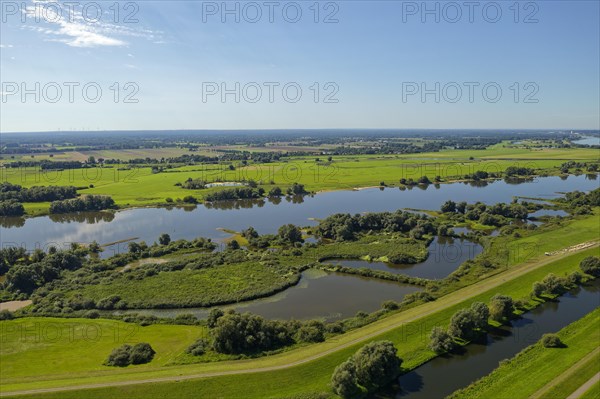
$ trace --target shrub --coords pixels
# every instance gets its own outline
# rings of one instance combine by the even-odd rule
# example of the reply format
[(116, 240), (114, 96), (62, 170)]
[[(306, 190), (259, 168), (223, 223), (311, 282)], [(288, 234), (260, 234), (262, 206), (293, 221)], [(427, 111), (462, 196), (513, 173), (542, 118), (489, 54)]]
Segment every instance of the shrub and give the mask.
[(356, 397), (363, 392), (357, 384), (355, 367), (353, 361), (350, 359), (336, 367), (331, 379), (331, 383), (334, 393), (335, 393), (343, 398), (351, 398)]
[(130, 360), (131, 364), (144, 364), (150, 362), (153, 358), (156, 352), (153, 349), (148, 343), (138, 343), (131, 348), (130, 356)]
[(314, 320), (308, 322), (301, 327), (298, 331), (297, 336), (299, 341), (304, 342), (323, 342), (325, 339), (324, 335), (325, 327), (323, 323), (319, 321)]
[(142, 364), (150, 362), (156, 353), (148, 343), (139, 343), (133, 346), (125, 344), (113, 350), (104, 364), (108, 366), (124, 367), (133, 364)]
[(473, 338), (476, 325), (475, 324), (474, 316), (471, 310), (465, 309), (461, 309), (452, 316), (448, 330), (449, 334), (455, 337), (467, 340), (469, 340)]
[(550, 334), (544, 334), (541, 339), (541, 342), (544, 347), (549, 348), (555, 348), (564, 347), (564, 345), (560, 339), (556, 334)]
[(188, 347), (185, 351), (190, 354), (195, 356), (199, 356), (204, 354), (209, 347), (209, 343), (206, 339), (200, 338)]

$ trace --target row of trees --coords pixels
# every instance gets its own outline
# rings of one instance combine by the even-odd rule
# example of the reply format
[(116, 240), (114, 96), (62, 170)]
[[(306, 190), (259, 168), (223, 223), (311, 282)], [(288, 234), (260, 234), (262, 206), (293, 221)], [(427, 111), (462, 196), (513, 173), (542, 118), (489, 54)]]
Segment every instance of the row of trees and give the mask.
[(85, 211), (96, 211), (115, 208), (116, 206), (114, 201), (111, 197), (102, 195), (85, 195), (81, 197), (59, 201), (53, 201), (50, 206), (49, 210), (51, 214)]
[(41, 202), (68, 199), (77, 197), (76, 187), (72, 186), (35, 186), (28, 188), (23, 188), (22, 186), (4, 182), (0, 184), (0, 201), (13, 200), (20, 202)]

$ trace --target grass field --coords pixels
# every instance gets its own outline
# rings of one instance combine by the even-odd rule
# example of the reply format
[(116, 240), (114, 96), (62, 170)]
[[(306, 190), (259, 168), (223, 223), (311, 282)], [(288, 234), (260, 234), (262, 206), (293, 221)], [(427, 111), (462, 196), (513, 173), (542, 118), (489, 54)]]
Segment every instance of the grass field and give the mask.
[(579, 399), (596, 399), (600, 397), (600, 381), (594, 384), (591, 388), (582, 395)]
[[(380, 185), (382, 181), (389, 185), (398, 185), (400, 178), (413, 179), (426, 175), (432, 179), (437, 176), (447, 180), (456, 179), (479, 170), (494, 172), (504, 171), (508, 166), (519, 166), (556, 172), (556, 168), (567, 160), (596, 161), (600, 160), (600, 151), (592, 149), (559, 149), (533, 150), (495, 146), (486, 150), (451, 150), (429, 153), (402, 155), (377, 155), (335, 156), (332, 162), (315, 161), (315, 157), (292, 157), (280, 162), (244, 166), (234, 161), (235, 170), (229, 170), (229, 164), (181, 166), (153, 174), (150, 167), (133, 168), (125, 170), (117, 165), (110, 167), (41, 172), (35, 168), (10, 169), (0, 168), (0, 180), (29, 187), (35, 185), (72, 185), (78, 187), (94, 187), (78, 190), (83, 194), (99, 194), (110, 195), (120, 207), (131, 207), (164, 204), (167, 197), (175, 199), (190, 195), (201, 199), (207, 194), (222, 189), (187, 190), (174, 185), (189, 178), (209, 181), (229, 181), (256, 180), (268, 191), (272, 186), (271, 182), (284, 188), (296, 182), (304, 184), (307, 190), (315, 191), (347, 189)], [(38, 214), (46, 212), (48, 204), (26, 204), (27, 212)]]
[[(404, 361), (403, 367), (413, 368), (435, 355), (426, 348), (430, 329), (436, 325), (446, 325), (453, 314), (459, 309), (467, 307), (474, 301), (488, 302), (491, 296), (499, 292), (518, 298), (529, 294), (533, 282), (542, 280), (549, 272), (564, 275), (578, 269), (578, 262), (587, 256), (600, 254), (597, 246), (581, 252), (542, 259), (535, 263), (517, 266), (505, 272), (457, 291), (435, 301), (401, 312), (325, 342), (264, 358), (233, 362), (224, 362), (160, 368), (145, 372), (126, 375), (127, 371), (90, 375), (81, 370), (82, 378), (67, 378), (58, 380), (41, 374), (36, 375), (35, 382), (28, 378), (2, 383), (4, 392), (22, 389), (46, 388), (56, 386), (71, 386), (89, 383), (99, 384), (109, 381), (125, 381), (133, 379), (150, 379), (178, 375), (179, 382), (148, 382), (141, 385), (132, 385), (52, 393), (42, 396), (66, 398), (111, 397), (146, 398), (181, 397), (196, 397), (199, 393), (202, 397), (253, 398), (278, 398), (314, 392), (329, 392), (329, 378), (334, 368), (365, 343), (364, 339), (388, 339), (395, 342)], [(183, 376), (200, 373), (231, 372), (243, 370), (254, 370), (258, 368), (265, 370), (259, 374), (240, 374), (188, 380)], [(305, 363), (305, 359), (324, 353), (328, 355)], [(278, 369), (282, 364), (293, 364), (293, 367)]]
[[(599, 371), (600, 353), (598, 346), (600, 339), (600, 307), (581, 319), (560, 330), (558, 334), (566, 348), (544, 348), (539, 342), (525, 349), (507, 362), (502, 364), (491, 373), (463, 390), (455, 392), (451, 397), (457, 399), (496, 398), (500, 399), (523, 398), (565, 398)], [(561, 374), (568, 372), (573, 365), (578, 369), (566, 379), (561, 379)], [(539, 392), (547, 383), (554, 384), (552, 388)], [(586, 361), (579, 363), (584, 357)]]
[(82, 294), (86, 297), (97, 300), (113, 295), (117, 295), (127, 302), (129, 308), (139, 308), (209, 306), (219, 304), (235, 302), (265, 296), (289, 286), (297, 281), (297, 275), (278, 268), (264, 266), (257, 262), (244, 262), (240, 263), (197, 270), (187, 270), (164, 272), (139, 280), (129, 279), (127, 273), (120, 274), (110, 282), (91, 285), (66, 293), (67, 297), (74, 294)]
[(102, 365), (112, 349), (126, 343), (133, 344), (148, 341), (156, 352), (156, 356), (151, 363), (129, 367), (127, 371), (132, 372), (151, 369), (169, 364), (197, 338), (206, 334), (206, 328), (198, 326), (152, 325), (144, 327), (134, 324), (111, 320), (100, 319), (23, 318), (14, 320), (0, 322), (2, 343), (0, 350), (2, 368), (1, 381), (2, 385), (17, 381), (35, 381), (39, 375), (48, 378), (68, 378), (79, 372), (87, 375), (119, 372), (125, 370)]

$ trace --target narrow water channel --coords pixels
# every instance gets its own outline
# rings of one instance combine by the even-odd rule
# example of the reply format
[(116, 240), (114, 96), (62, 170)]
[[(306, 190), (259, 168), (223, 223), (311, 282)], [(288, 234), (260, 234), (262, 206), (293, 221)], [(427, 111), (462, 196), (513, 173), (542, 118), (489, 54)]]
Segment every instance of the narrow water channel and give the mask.
[[(510, 326), (506, 326), (488, 335), (484, 342), (470, 344), (464, 348), (464, 354), (440, 356), (408, 373), (399, 378), (400, 391), (389, 395), (389, 397), (417, 399), (442, 398), (488, 374), (496, 368), (501, 360), (511, 358), (526, 347), (538, 341), (543, 334), (557, 331), (587, 314), (600, 305), (600, 279), (597, 279), (589, 285), (570, 291), (554, 302), (547, 302), (530, 312), (524, 314), (522, 318), (513, 321)], [(495, 398), (499, 399), (513, 399), (511, 398)]]
[(476, 243), (463, 239), (436, 236), (428, 248), (429, 257), (423, 262), (412, 264), (394, 264), (376, 261), (372, 262), (358, 259), (329, 259), (322, 263), (337, 265), (354, 268), (365, 268), (389, 272), (396, 274), (402, 274), (414, 277), (430, 279), (440, 279), (446, 277), (454, 271), (463, 263), (467, 260), (472, 259), (483, 251), (483, 247)]

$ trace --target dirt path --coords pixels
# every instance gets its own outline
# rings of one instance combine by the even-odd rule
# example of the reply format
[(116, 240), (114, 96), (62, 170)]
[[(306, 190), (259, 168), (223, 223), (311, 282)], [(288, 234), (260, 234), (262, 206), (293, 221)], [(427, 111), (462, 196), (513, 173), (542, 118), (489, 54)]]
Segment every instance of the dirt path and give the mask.
[[(577, 373), (581, 368), (584, 365), (592, 358), (600, 353), (600, 348), (597, 348), (585, 356), (560, 375), (551, 381), (539, 390), (529, 397), (532, 399), (537, 399), (542, 397), (549, 391), (556, 386), (567, 380)], [(586, 386), (588, 388), (600, 377), (600, 373), (598, 373), (583, 385), (579, 389), (569, 396), (569, 399), (576, 399), (588, 389), (581, 389)], [(579, 395), (574, 396), (578, 391)]]
[[(151, 383), (170, 382), (224, 376), (275, 371), (290, 368), (310, 362), (378, 336), (407, 323), (413, 322), (417, 320), (453, 306), (509, 281), (574, 253), (575, 252), (566, 252), (558, 255), (543, 257), (536, 261), (523, 263), (516, 266), (502, 273), (490, 277), (484, 280), (451, 293), (435, 301), (416, 307), (374, 323), (363, 328), (368, 331), (372, 327), (377, 327), (381, 324), (380, 328), (334, 346), (328, 349), (301, 359), (278, 365), (225, 371), (207, 372), (184, 375), (177, 375), (144, 379), (135, 379), (124, 381), (112, 381), (100, 383), (87, 384), (6, 392), (0, 392), (0, 397), (89, 389), (109, 387), (115, 387)], [(591, 246), (598, 246), (598, 241)]]
[(20, 301), (15, 301), (1, 302), (0, 305), (0, 311), (3, 310), (7, 310), (13, 312), (17, 310), (27, 306), (31, 304), (33, 302), (30, 300), (22, 300)]
[(579, 398), (591, 388), (596, 382), (600, 381), (600, 372), (599, 372), (589, 380), (577, 389), (577, 390), (567, 397), (567, 399), (577, 399)]

